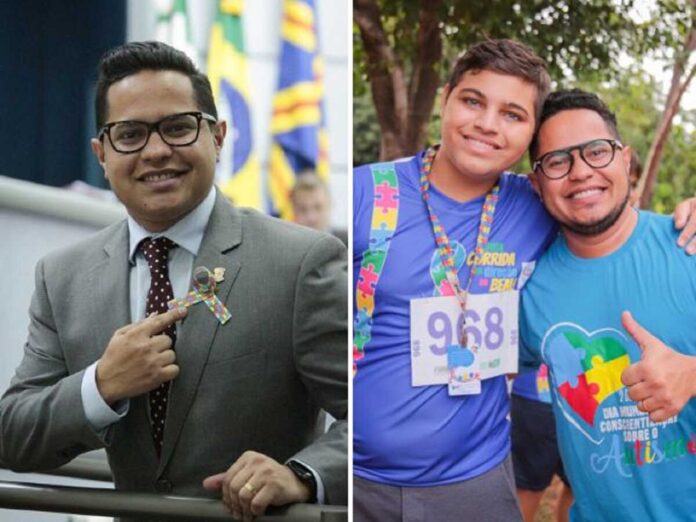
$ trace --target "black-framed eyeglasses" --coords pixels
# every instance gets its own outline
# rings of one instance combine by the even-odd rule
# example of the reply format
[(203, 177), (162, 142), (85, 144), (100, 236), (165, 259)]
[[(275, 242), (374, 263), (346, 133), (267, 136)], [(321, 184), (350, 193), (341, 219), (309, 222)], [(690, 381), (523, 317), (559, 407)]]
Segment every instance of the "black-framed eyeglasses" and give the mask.
[(212, 115), (200, 111), (173, 114), (153, 123), (138, 121), (118, 121), (105, 124), (97, 135), (100, 140), (107, 135), (113, 149), (120, 153), (127, 154), (138, 152), (145, 148), (153, 131), (156, 131), (164, 142), (171, 147), (183, 147), (195, 143), (199, 136), (201, 119), (214, 123), (218, 120)]
[(532, 166), (533, 171), (539, 170), (547, 177), (551, 179), (560, 179), (568, 175), (574, 164), (575, 159), (571, 152), (578, 150), (580, 156), (585, 163), (593, 168), (603, 168), (610, 164), (613, 160), (615, 155), (615, 151), (623, 149), (623, 145), (618, 140), (602, 139), (596, 139), (578, 145), (549, 152), (537, 159)]

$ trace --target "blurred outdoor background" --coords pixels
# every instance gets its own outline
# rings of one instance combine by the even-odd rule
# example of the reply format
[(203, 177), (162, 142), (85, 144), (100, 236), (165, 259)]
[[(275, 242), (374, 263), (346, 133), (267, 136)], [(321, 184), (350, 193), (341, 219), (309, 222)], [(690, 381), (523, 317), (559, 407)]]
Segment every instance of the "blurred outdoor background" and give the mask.
[[(696, 193), (696, 60), (696, 0), (591, 0), (466, 2), (455, 0), (436, 0), (417, 2), (406, 0), (354, 0), (353, 50), (354, 54), (353, 165), (407, 156), (436, 141), (439, 134), (438, 95), (457, 56), (473, 43), (489, 38), (512, 38), (527, 44), (548, 62), (555, 89), (577, 87), (597, 92), (616, 114), (623, 140), (636, 150), (643, 166), (641, 207), (669, 214), (677, 202)], [(530, 170), (527, 158), (515, 167), (518, 173)]]

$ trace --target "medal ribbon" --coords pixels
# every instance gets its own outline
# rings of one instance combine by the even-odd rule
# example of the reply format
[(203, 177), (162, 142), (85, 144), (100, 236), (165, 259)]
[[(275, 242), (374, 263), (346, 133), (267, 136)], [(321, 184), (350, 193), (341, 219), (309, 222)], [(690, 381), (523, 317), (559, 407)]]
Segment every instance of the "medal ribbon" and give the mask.
[[(488, 242), (492, 226), (495, 209), (498, 201), (500, 187), (498, 182), (486, 196), (481, 213), (472, 266), (465, 291), (461, 288), (454, 258), (454, 253), (445, 230), (430, 205), (429, 196), (430, 183), (429, 178), (432, 168), (432, 164), (437, 152), (437, 147), (430, 147), (425, 153), (422, 160), (420, 174), (420, 188), (422, 197), (428, 211), (435, 239), (448, 281), (452, 287), (463, 312), (466, 311), (467, 296), (485, 246)], [(467, 347), (466, 332), (463, 331), (461, 345)]]
[(192, 280), (192, 288), (183, 299), (172, 299), (167, 303), (170, 310), (176, 308), (186, 308), (202, 301), (215, 316), (221, 324), (225, 324), (231, 317), (231, 315), (226, 307), (215, 294), (215, 291), (217, 283), (212, 272), (205, 267), (197, 267)]

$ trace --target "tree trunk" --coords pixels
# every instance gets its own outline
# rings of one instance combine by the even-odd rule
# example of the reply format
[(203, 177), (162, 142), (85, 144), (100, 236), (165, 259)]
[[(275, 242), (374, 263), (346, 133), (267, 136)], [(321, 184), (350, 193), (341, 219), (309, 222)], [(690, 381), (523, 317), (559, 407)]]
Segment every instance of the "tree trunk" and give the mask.
[(419, 24), (417, 42), (417, 54), (414, 64), (409, 87), (409, 109), (406, 142), (406, 154), (414, 154), (426, 144), (428, 123), (432, 117), (433, 107), (438, 88), (440, 84), (439, 70), (442, 58), (442, 42), (440, 30), (440, 18), (438, 13), (441, 1), (421, 0), (421, 12), (419, 18)]
[[(696, 48), (696, 22), (692, 19), (692, 26), (686, 38), (683, 50), (677, 53), (673, 67), (671, 85), (657, 131), (646, 160), (645, 172), (639, 184), (638, 190), (640, 194), (640, 207), (649, 209), (657, 179), (658, 171), (664, 147), (671, 131), (673, 119), (678, 110), (682, 96), (696, 73), (696, 65), (692, 68), (683, 82), (681, 80), (690, 56)], [(696, 0), (692, 0), (692, 9), (696, 15)]]
[(412, 70), (408, 81), (403, 64), (390, 44), (381, 20), (381, 12), (376, 0), (354, 0), (353, 7), (354, 20), (359, 29), (367, 64), (367, 71), (378, 122), (381, 130), (380, 161), (389, 160), (413, 154), (425, 144), (427, 130), (439, 81), (438, 68), (442, 55), (442, 43), (439, 28), (438, 12), (442, 0), (421, 0), (421, 10), (418, 29), (418, 47)]

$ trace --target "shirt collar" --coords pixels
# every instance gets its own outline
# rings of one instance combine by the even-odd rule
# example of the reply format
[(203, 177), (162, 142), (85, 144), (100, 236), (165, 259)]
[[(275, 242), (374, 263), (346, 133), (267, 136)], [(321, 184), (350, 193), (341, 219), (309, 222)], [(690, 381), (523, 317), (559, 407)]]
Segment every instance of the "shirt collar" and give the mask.
[(131, 264), (135, 263), (135, 256), (139, 242), (148, 237), (156, 238), (164, 236), (173, 241), (193, 255), (197, 256), (204, 233), (215, 203), (216, 193), (214, 185), (202, 202), (190, 212), (168, 229), (157, 233), (153, 233), (144, 228), (134, 219), (129, 214), (127, 220), (129, 232), (129, 260)]

